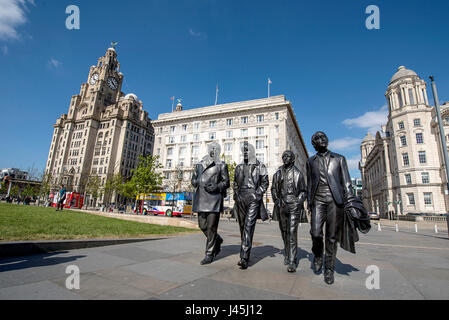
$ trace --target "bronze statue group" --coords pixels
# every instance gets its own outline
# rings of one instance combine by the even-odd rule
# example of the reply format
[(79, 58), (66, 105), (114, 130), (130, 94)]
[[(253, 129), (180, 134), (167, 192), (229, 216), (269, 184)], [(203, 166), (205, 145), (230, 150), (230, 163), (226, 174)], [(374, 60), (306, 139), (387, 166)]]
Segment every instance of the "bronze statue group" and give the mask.
[[(354, 195), (345, 157), (328, 150), (328, 139), (325, 133), (318, 131), (312, 137), (312, 144), (317, 153), (306, 161), (306, 175), (295, 165), (295, 154), (289, 149), (282, 154), (283, 164), (273, 176), (271, 190), (274, 206), (273, 217), (278, 220), (284, 247), (284, 264), (289, 272), (295, 272), (298, 264), (297, 250), (298, 246), (297, 237), (298, 223), (308, 222), (304, 206), (306, 199), (310, 217), (313, 259), (312, 268), (316, 274), (320, 274), (324, 265), (324, 280), (328, 285), (334, 282), (335, 263), (338, 243), (345, 250), (355, 253), (355, 244), (358, 240), (358, 232), (367, 233), (370, 229), (369, 217), (359, 198)], [(207, 238), (205, 256), (201, 264), (210, 264), (219, 253), (223, 242), (222, 237), (217, 233), (220, 215), (223, 210), (223, 201), (231, 184), (226, 163), (220, 160), (221, 149), (219, 143), (210, 143), (208, 147), (208, 153), (195, 167), (191, 181), (195, 191), (192, 211), (198, 213), (199, 227)], [(242, 148), (243, 162), (235, 168), (233, 188), (234, 212), (239, 224), (241, 239), (240, 259), (237, 264), (243, 270), (248, 268), (254, 233), (257, 219), (264, 221), (269, 218), (262, 199), (269, 186), (267, 167), (256, 159), (254, 146), (244, 141)]]

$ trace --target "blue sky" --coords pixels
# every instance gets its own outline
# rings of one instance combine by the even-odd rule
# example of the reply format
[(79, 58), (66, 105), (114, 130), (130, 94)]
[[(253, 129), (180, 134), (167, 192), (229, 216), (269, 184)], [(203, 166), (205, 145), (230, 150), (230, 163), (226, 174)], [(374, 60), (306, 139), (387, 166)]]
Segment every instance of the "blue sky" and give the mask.
[[(134, 92), (144, 103), (144, 107), (155, 120), (159, 113), (171, 111), (171, 96), (182, 97), (184, 109), (213, 105), (215, 97), (215, 85), (219, 83), (219, 103), (261, 98), (267, 96), (267, 77), (272, 80), (271, 95), (284, 94), (292, 103), (309, 152), (314, 153), (309, 139), (316, 130), (323, 130), (329, 135), (332, 150), (346, 156), (351, 166), (351, 177), (361, 176), (356, 165), (360, 156), (359, 143), (368, 130), (375, 130), (386, 116), (384, 95), (390, 79), (400, 64), (412, 69), (427, 81), (430, 74), (435, 76), (441, 101), (449, 100), (449, 44), (448, 1), (260, 1), (207, 0), (187, 1), (122, 1), (114, 0), (78, 1), (0, 0), (0, 110), (2, 114), (2, 145), (0, 168), (17, 167), (25, 170), (33, 166), (44, 170), (54, 122), (62, 114), (67, 112), (71, 96), (79, 93), (81, 83), (86, 81), (89, 69), (106, 50), (111, 41), (118, 41), (117, 52), (126, 81), (122, 89), (125, 93)], [(380, 8), (380, 30), (369, 30), (365, 27), (366, 7), (373, 4)], [(65, 26), (68, 5), (77, 5), (80, 10), (80, 30), (68, 30)], [(433, 102), (429, 86), (429, 101)]]

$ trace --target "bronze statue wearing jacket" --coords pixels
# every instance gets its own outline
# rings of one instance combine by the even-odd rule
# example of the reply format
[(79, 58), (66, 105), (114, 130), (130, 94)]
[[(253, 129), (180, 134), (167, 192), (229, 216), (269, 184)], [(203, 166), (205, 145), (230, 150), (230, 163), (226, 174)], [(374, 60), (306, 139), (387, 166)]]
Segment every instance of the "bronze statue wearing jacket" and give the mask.
[(242, 147), (242, 151), (244, 158), (244, 162), (238, 165), (235, 170), (233, 187), (234, 191), (234, 211), (239, 223), (241, 238), (240, 260), (238, 263), (241, 269), (247, 269), (250, 255), (255, 227), (257, 218), (264, 220), (268, 219), (263, 201), (263, 196), (268, 188), (269, 184), (268, 174), (265, 165), (256, 159), (254, 146), (245, 142)]
[(219, 144), (214, 142), (208, 145), (208, 153), (195, 167), (192, 177), (191, 182), (195, 190), (192, 212), (197, 212), (199, 226), (207, 238), (205, 257), (201, 262), (202, 265), (211, 263), (216, 255), (220, 252), (223, 239), (219, 236), (217, 232), (220, 214), (223, 210), (223, 200), (226, 195), (226, 191), (230, 186), (230, 182), (227, 164), (219, 159), (221, 149)]
[(307, 221), (304, 210), (304, 203), (307, 196), (307, 192), (303, 174), (294, 164), (295, 160), (295, 156), (292, 151), (288, 150), (283, 153), (282, 158), (284, 165), (279, 168), (273, 177), (271, 192), (274, 203), (275, 203), (273, 215), (278, 218), (282, 237), (284, 244), (284, 264), (288, 265), (287, 272), (295, 272), (297, 264), (297, 235), (298, 223)]
[(345, 157), (327, 150), (328, 143), (328, 139), (325, 133), (318, 131), (312, 136), (312, 144), (318, 153), (308, 159), (307, 164), (308, 204), (311, 211), (311, 235), (313, 243), (312, 250), (314, 255), (313, 268), (317, 274), (321, 271), (323, 263), (323, 228), (325, 223), (325, 266), (324, 279), (327, 284), (332, 284), (334, 281), (334, 271), (337, 248), (337, 244), (340, 228), (342, 224), (344, 211), (343, 210), (345, 204), (353, 195), (353, 191), (351, 185), (351, 181)]

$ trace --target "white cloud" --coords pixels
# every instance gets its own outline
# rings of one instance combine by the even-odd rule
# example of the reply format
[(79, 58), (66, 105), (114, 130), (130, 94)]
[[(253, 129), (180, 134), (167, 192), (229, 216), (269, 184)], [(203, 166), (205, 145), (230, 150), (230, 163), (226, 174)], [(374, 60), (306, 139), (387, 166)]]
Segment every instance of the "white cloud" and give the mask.
[(383, 105), (379, 110), (375, 111), (370, 111), (357, 118), (347, 119), (343, 121), (343, 124), (350, 128), (356, 127), (364, 129), (367, 129), (370, 133), (374, 134), (381, 129), (381, 125), (385, 125), (387, 121), (388, 111), (387, 105)]
[(1, 47), (1, 52), (5, 55), (9, 54), (8, 53), (8, 46), (5, 45)]
[(20, 37), (17, 28), (27, 22), (26, 14), (25, 12), (27, 9), (27, 4), (30, 3), (34, 6), (35, 5), (34, 0), (0, 0), (0, 39), (6, 40), (9, 39), (19, 39)]
[(363, 139), (348, 137), (344, 137), (346, 138), (337, 139), (329, 142), (329, 148), (333, 150), (345, 150), (350, 149), (356, 146), (359, 147), (362, 140)]
[(196, 37), (200, 37), (207, 38), (207, 34), (202, 32), (195, 32), (191, 27), (189, 30), (189, 34), (192, 36)]
[(50, 58), (49, 62), (48, 63), (49, 66), (57, 68), (62, 64), (61, 62), (53, 58)]
[(360, 156), (355, 156), (351, 158), (346, 158), (349, 171), (354, 170), (358, 170), (359, 168), (359, 166)]

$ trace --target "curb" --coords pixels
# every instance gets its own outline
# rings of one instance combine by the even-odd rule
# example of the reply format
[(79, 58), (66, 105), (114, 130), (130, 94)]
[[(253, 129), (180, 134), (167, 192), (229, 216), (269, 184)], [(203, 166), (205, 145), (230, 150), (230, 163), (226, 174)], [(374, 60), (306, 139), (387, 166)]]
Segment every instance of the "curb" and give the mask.
[(20, 256), (52, 252), (58, 251), (78, 249), (98, 247), (146, 241), (165, 239), (163, 236), (158, 238), (142, 238), (120, 239), (105, 239), (61, 240), (33, 241), (11, 242), (6, 242), (0, 243), (0, 258), (4, 258), (16, 256)]

